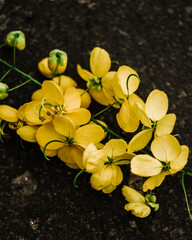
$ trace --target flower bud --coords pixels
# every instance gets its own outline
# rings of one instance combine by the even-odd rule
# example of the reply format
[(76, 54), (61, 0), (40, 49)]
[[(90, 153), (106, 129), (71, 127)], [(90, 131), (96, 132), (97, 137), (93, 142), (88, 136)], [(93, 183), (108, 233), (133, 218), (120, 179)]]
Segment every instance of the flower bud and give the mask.
[(4, 84), (6, 83), (1, 83), (0, 81), (0, 100), (1, 100), (5, 99), (8, 95), (8, 91), (9, 89), (8, 85)]
[(60, 74), (64, 72), (67, 66), (67, 59), (68, 61), (67, 54), (65, 52), (57, 49), (54, 50), (49, 53), (48, 64), (48, 68), (49, 66), (50, 71), (55, 73)]
[(10, 32), (7, 36), (6, 40), (7, 44), (11, 47), (15, 47), (14, 46), (19, 50), (24, 50), (24, 49), (26, 45), (25, 40), (25, 36), (23, 32), (19, 31), (14, 31)]

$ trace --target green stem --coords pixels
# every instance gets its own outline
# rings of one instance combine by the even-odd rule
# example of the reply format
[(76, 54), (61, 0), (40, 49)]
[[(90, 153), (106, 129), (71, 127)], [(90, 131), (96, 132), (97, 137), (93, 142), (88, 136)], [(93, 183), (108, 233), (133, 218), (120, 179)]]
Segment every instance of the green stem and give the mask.
[(9, 74), (12, 69), (9, 69), (3, 76), (0, 80), (0, 82)]
[(5, 46), (6, 45), (8, 44), (6, 42), (2, 44), (1, 43), (0, 48), (1, 48)]
[(40, 106), (39, 111), (39, 118), (42, 122), (43, 121), (41, 117), (41, 112), (44, 105), (48, 105), (52, 107), (53, 107), (55, 106), (49, 103), (44, 103), (44, 104)]
[(8, 92), (12, 91), (26, 84), (32, 80), (30, 79), (17, 86), (8, 90)]
[(192, 172), (191, 172), (187, 170), (183, 170), (185, 169), (179, 171), (186, 175), (191, 176), (192, 176)]
[(91, 87), (92, 86), (88, 87), (82, 94), (79, 95), (82, 96), (87, 92), (88, 92), (88, 91)]
[(111, 130), (105, 126), (95, 119), (93, 118), (95, 117), (91, 117), (91, 120), (89, 121), (91, 121), (102, 127), (104, 130), (113, 135), (117, 138), (119, 139), (123, 139), (124, 141), (123, 137), (122, 137)]
[(191, 220), (192, 220), (192, 216), (189, 205), (186, 191), (184, 181), (184, 177), (185, 173), (182, 173), (182, 185), (183, 189), (186, 202), (188, 212), (190, 219)]
[(59, 65), (58, 61), (57, 63), (54, 73), (53, 71), (52, 79), (52, 81), (55, 76), (57, 69)]
[(81, 173), (82, 173), (87, 169), (83, 169), (79, 171), (75, 177), (73, 183), (76, 188), (78, 188), (78, 186), (76, 184), (77, 179)]
[(92, 116), (94, 118), (99, 115), (101, 114), (110, 108), (118, 102), (115, 102), (109, 105), (104, 109), (97, 113)]
[(59, 75), (59, 80), (58, 84), (60, 87), (61, 81), (61, 75)]
[(29, 75), (25, 73), (17, 68), (11, 65), (5, 61), (1, 59), (0, 58), (0, 62), (4, 64), (10, 68), (14, 70), (24, 76), (29, 79), (31, 79), (31, 81), (32, 81), (40, 86), (41, 86), (41, 83)]
[(56, 142), (65, 143), (63, 141), (57, 140), (52, 140), (48, 142), (47, 142), (44, 147), (43, 150), (44, 157), (48, 160), (50, 160), (47, 156), (45, 152), (47, 147), (50, 143)]
[(128, 94), (127, 100), (129, 96), (129, 91), (128, 82), (130, 78), (130, 77), (134, 76), (138, 78), (140, 82), (140, 80), (139, 77), (135, 74), (130, 74), (127, 79), (126, 84), (126, 86)]
[(115, 163), (123, 161), (129, 161), (130, 163), (131, 159), (122, 159), (118, 160), (111, 163)]
[(111, 63), (114, 63), (119, 64), (119, 62), (117, 61), (111, 61)]

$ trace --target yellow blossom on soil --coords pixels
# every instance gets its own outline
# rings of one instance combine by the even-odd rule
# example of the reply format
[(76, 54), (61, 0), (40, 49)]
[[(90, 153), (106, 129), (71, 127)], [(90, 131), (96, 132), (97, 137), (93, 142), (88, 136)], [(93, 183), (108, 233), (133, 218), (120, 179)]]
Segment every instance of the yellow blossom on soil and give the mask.
[(179, 142), (174, 136), (170, 135), (162, 135), (155, 138), (151, 145), (151, 151), (154, 157), (150, 156), (146, 154), (145, 155), (141, 154), (134, 157), (131, 161), (131, 172), (137, 175), (144, 177), (151, 177), (146, 180), (143, 186), (143, 190), (146, 191), (149, 189), (151, 190), (160, 185), (164, 179), (166, 175), (171, 175), (181, 170), (186, 164), (188, 159), (189, 151), (188, 147), (184, 145), (180, 146)]

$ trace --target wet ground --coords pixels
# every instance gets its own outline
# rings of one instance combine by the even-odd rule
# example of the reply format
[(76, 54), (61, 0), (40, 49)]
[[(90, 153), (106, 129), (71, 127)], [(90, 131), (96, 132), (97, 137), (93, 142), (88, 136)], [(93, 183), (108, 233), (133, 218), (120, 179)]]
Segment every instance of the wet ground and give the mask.
[[(181, 144), (185, 144), (192, 148), (192, 131), (191, 127), (192, 119), (192, 86), (191, 82), (192, 64), (192, 37), (191, 33), (192, 21), (192, 2), (187, 0), (157, 1), (148, 0), (144, 1), (116, 0), (106, 1), (94, 0), (27, 0), (0, 0), (0, 38), (3, 43), (7, 34), (13, 30), (21, 30), (26, 34), (27, 46), (25, 51), (17, 53), (16, 66), (40, 81), (44, 80), (37, 68), (37, 63), (53, 49), (57, 48), (68, 52), (69, 62), (66, 74), (74, 78), (82, 88), (86, 86), (77, 74), (76, 69), (77, 62), (88, 69), (89, 54), (93, 47), (100, 46), (108, 51), (112, 59), (119, 61), (120, 65), (127, 64), (136, 70), (139, 74), (141, 81), (137, 94), (146, 99), (150, 91), (157, 88), (166, 92), (169, 98), (169, 111), (177, 114), (177, 120), (174, 133), (180, 133), (179, 140)], [(181, 174), (167, 177), (163, 184), (155, 191), (160, 207), (159, 211), (151, 214), (147, 219), (139, 219), (122, 209), (126, 202), (121, 194), (121, 186), (109, 196), (91, 189), (89, 182), (89, 175), (84, 174), (78, 180), (79, 189), (73, 186), (73, 180), (77, 172), (68, 168), (59, 160), (55, 158), (48, 162), (43, 156), (37, 145), (24, 143), (24, 150), (15, 136), (4, 143), (0, 143), (0, 239), (21, 240), (69, 240), (73, 239), (86, 240), (90, 239), (94, 240), (125, 240), (129, 239), (134, 240), (155, 239), (162, 240), (192, 240), (192, 223), (189, 219), (181, 183)], [(30, 99), (32, 91), (38, 89), (35, 84), (31, 83), (20, 90), (12, 92), (7, 100), (1, 102), (17, 107)], [(20, 75), (12, 73), (5, 79), (10, 88), (23, 81)], [(116, 127), (112, 108), (104, 116), (105, 121), (121, 135), (121, 130)], [(192, 209), (192, 178), (186, 176), (185, 181), (189, 199), (189, 203)], [(123, 182), (139, 189), (141, 180), (132, 176), (127, 177)], [(1, 49), (0, 56), (10, 62), (12, 58), (12, 51), (8, 49)], [(90, 107), (94, 114), (104, 107), (94, 103)], [(0, 68), (1, 76), (8, 70), (1, 63)], [(191, 155), (187, 167), (192, 167), (192, 160)], [(128, 174), (129, 168), (123, 168), (124, 175)], [(114, 65), (114, 69), (118, 67)]]

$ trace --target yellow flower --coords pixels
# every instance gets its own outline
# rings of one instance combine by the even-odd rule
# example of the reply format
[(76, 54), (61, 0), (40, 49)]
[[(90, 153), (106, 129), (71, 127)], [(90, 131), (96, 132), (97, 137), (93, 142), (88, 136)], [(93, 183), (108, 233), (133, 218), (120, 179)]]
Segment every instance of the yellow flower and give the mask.
[(125, 198), (129, 203), (124, 206), (126, 207), (124, 207), (126, 211), (131, 211), (131, 213), (137, 217), (144, 218), (148, 216), (151, 212), (151, 208), (146, 204), (146, 201), (143, 195), (140, 194), (140, 193), (133, 189), (129, 187), (124, 185), (122, 189), (122, 194), (123, 194)]
[(42, 86), (42, 90), (43, 100), (35, 100), (31, 102), (27, 103), (26, 110), (25, 108), (25, 113), (27, 120), (31, 122), (35, 125), (40, 125), (52, 121), (53, 118), (57, 116), (61, 116), (69, 118), (77, 125), (81, 125), (85, 124), (89, 121), (91, 116), (90, 112), (86, 109), (80, 107), (81, 102), (81, 98), (79, 92), (73, 87), (67, 89), (64, 94), (59, 86), (53, 81), (49, 80), (43, 82)]
[(104, 49), (97, 47), (95, 47), (92, 51), (90, 55), (90, 66), (91, 72), (88, 71), (84, 69), (82, 69), (80, 65), (77, 65), (77, 70), (80, 77), (86, 81), (87, 81), (87, 87), (90, 88), (89, 91), (90, 94), (93, 98), (95, 100), (99, 103), (106, 106), (110, 104), (109, 103), (104, 93), (106, 92), (110, 92), (112, 88), (112, 80), (114, 76), (115, 72), (109, 72), (109, 71), (111, 67), (111, 60), (109, 54)]
[(30, 122), (27, 122), (27, 121), (25, 117), (25, 110), (26, 104), (23, 104), (18, 110), (14, 108), (7, 105), (0, 105), (0, 119), (5, 120), (3, 121), (9, 122), (9, 127), (12, 129), (16, 130), (16, 133), (24, 140), (30, 142), (36, 142), (36, 132), (38, 128), (38, 126), (30, 126)]
[(108, 142), (107, 142), (103, 148), (98, 151), (92, 142), (86, 149), (83, 156), (83, 164), (86, 171), (92, 174), (90, 181), (92, 187), (97, 190), (101, 190), (105, 193), (110, 193), (121, 183), (123, 179), (123, 175), (121, 170), (118, 165), (125, 164), (129, 164), (129, 160), (134, 156), (127, 154), (126, 150), (127, 148), (127, 144), (124, 140), (120, 139), (112, 139)]
[(96, 144), (102, 140), (104, 136), (104, 132), (102, 128), (98, 126), (92, 125), (86, 125), (81, 127), (76, 130), (76, 126), (74, 124), (70, 119), (62, 117), (55, 117), (51, 123), (44, 124), (43, 126), (39, 127), (38, 131), (36, 136), (38, 144), (43, 148), (47, 150), (58, 150), (57, 153), (59, 158), (66, 163), (71, 164), (83, 169), (82, 159), (82, 155), (85, 148), (92, 142)]
[(166, 134), (170, 134), (173, 130), (176, 119), (176, 115), (172, 113), (173, 114), (166, 114), (168, 109), (168, 99), (166, 94), (162, 91), (156, 89), (151, 92), (148, 97), (145, 105), (142, 105), (137, 102), (135, 105), (136, 109), (137, 116), (143, 125), (144, 126), (144, 130), (135, 135), (129, 143), (128, 147), (129, 151), (133, 152), (138, 151), (144, 148), (148, 143), (151, 139), (151, 138), (154, 131), (155, 137), (160, 136)]
[(137, 73), (131, 68), (127, 66), (121, 66), (118, 70), (114, 77), (113, 82), (113, 87), (115, 98), (120, 105), (120, 110), (117, 114), (116, 116), (118, 124), (125, 132), (135, 132), (137, 129), (139, 125), (139, 120), (135, 112), (134, 106), (135, 102), (139, 101), (143, 105), (143, 101), (135, 94), (134, 93), (137, 89), (139, 85), (140, 81)]
[(134, 157), (131, 161), (131, 172), (137, 175), (144, 177), (152, 177), (145, 181), (143, 187), (143, 191), (151, 190), (160, 185), (164, 179), (166, 175), (174, 174), (182, 169), (186, 165), (189, 153), (188, 147), (184, 145), (180, 146), (179, 142), (174, 136), (170, 135), (162, 135), (155, 138), (151, 145), (151, 150), (154, 157), (147, 155), (148, 154), (142, 155), (138, 155)]

